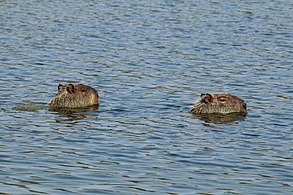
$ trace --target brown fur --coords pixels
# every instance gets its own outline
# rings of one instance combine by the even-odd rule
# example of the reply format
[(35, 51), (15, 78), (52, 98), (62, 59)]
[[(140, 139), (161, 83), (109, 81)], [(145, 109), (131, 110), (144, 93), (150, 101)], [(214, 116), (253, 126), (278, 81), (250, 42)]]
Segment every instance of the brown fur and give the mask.
[(86, 107), (99, 104), (99, 96), (97, 91), (93, 88), (89, 86), (81, 84), (73, 85), (74, 84), (61, 85), (61, 83), (58, 87), (58, 92), (55, 97), (51, 99), (48, 103), (49, 106), (53, 108), (79, 108)]
[(189, 112), (193, 114), (207, 114), (216, 113), (220, 114), (237, 113), (247, 113), (247, 106), (244, 100), (236, 96), (231, 95), (227, 93), (214, 94), (204, 93), (206, 94), (201, 94), (201, 98), (195, 101), (195, 103), (192, 107)]

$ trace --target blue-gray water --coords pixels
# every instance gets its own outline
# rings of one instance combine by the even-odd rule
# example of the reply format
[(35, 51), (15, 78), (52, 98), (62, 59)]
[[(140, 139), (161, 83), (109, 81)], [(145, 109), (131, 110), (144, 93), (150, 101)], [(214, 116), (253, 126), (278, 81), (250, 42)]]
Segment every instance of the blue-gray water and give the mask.
[[(183, 1), (168, 0), (132, 1), (89, 1), (48, 1), (26, 0), (11, 1), (1, 0), (0, 5), (0, 141), (0, 194), (219, 194), (293, 194), (292, 83), (293, 5), (291, 0), (257, 1)], [(45, 104), (55, 93), (59, 83), (82, 83), (91, 85), (99, 91), (101, 102), (99, 109), (85, 112), (60, 113), (43, 109), (33, 112), (14, 110), (15, 106), (23, 104)], [(247, 116), (233, 121), (221, 121), (206, 120), (190, 115), (187, 111), (201, 92), (227, 92), (241, 97), (247, 101), (249, 112)]]

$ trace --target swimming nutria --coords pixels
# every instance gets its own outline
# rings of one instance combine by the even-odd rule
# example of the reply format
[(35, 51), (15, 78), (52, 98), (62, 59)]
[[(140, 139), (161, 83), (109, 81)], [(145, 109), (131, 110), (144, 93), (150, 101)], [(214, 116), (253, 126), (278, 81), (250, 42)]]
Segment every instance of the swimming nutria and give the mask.
[(72, 84), (63, 85), (59, 84), (58, 88), (58, 92), (55, 97), (51, 99), (48, 103), (49, 107), (54, 108), (80, 108), (89, 106), (98, 105), (99, 103), (99, 96), (97, 91), (93, 88), (89, 86), (81, 84), (74, 85)]
[(212, 94), (206, 93), (205, 94), (201, 94), (201, 99), (196, 100), (194, 105), (192, 107), (189, 112), (193, 114), (207, 114), (216, 113), (220, 114), (237, 113), (247, 113), (247, 106), (244, 100), (236, 96), (231, 95), (227, 93), (216, 94)]

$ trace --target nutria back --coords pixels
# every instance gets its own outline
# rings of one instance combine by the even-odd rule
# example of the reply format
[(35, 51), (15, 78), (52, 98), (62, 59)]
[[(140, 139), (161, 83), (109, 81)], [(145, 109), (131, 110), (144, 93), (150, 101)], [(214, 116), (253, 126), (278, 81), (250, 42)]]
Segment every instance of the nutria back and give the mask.
[(100, 104), (99, 103), (99, 96), (97, 91), (93, 88), (89, 86), (81, 84), (73, 85), (74, 84), (61, 85), (61, 83), (58, 87), (58, 91), (55, 97), (51, 99), (48, 103), (48, 105), (52, 108), (79, 108), (91, 106)]
[(245, 102), (245, 101), (238, 97), (227, 93), (222, 93), (214, 94), (204, 93), (206, 94), (201, 94), (200, 99), (196, 100), (194, 105), (192, 107), (189, 112), (193, 114), (207, 114), (216, 113), (220, 114), (237, 113), (247, 113), (247, 106)]

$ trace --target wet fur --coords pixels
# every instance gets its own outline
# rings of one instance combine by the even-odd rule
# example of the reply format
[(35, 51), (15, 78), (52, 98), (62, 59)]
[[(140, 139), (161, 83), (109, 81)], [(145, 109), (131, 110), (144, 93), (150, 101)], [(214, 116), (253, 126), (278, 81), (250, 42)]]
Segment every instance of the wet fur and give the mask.
[(211, 94), (207, 93), (205, 94), (201, 94), (201, 98), (195, 101), (195, 103), (192, 107), (189, 112), (193, 114), (209, 114), (216, 113), (220, 114), (237, 113), (247, 113), (247, 107), (245, 101), (240, 98), (236, 96), (231, 95), (227, 93), (215, 94)]
[(94, 89), (89, 86), (81, 84), (76, 85), (70, 84), (66, 85), (59, 85), (58, 88), (58, 92), (55, 97), (51, 99), (48, 103), (49, 106), (55, 108), (80, 108), (99, 104), (99, 99), (98, 92)]

